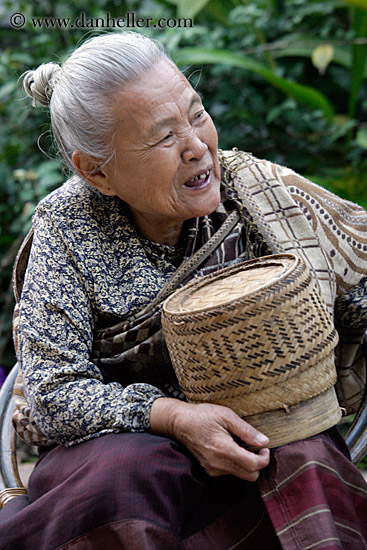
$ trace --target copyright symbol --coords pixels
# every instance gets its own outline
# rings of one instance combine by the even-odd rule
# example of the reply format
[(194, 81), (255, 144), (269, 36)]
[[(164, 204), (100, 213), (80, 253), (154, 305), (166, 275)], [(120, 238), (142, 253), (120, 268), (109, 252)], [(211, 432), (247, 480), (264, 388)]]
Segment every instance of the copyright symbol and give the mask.
[(10, 16), (10, 25), (14, 28), (18, 28), (16, 29), (22, 28), (25, 24), (25, 17), (23, 14), (19, 13), (15, 13)]

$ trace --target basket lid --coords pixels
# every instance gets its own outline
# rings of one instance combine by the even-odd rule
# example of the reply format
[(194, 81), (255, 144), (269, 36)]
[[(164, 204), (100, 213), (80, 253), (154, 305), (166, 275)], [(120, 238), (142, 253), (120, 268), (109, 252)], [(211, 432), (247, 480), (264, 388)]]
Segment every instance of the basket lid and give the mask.
[(225, 268), (212, 275), (193, 281), (169, 297), (164, 304), (164, 310), (172, 314), (176, 313), (195, 312), (203, 311), (227, 304), (260, 291), (272, 285), (277, 281), (286, 277), (299, 261), (297, 257), (291, 254), (279, 254), (236, 264), (229, 269)]

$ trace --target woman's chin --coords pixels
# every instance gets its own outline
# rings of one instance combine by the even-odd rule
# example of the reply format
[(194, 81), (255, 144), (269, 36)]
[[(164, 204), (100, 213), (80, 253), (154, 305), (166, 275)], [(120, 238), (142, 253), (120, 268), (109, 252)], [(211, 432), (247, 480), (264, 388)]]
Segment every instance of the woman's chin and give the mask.
[(220, 203), (221, 195), (218, 189), (218, 192), (212, 193), (208, 196), (202, 197), (200, 199), (197, 197), (193, 210), (193, 215), (189, 217), (200, 217), (211, 214), (213, 212), (217, 209)]

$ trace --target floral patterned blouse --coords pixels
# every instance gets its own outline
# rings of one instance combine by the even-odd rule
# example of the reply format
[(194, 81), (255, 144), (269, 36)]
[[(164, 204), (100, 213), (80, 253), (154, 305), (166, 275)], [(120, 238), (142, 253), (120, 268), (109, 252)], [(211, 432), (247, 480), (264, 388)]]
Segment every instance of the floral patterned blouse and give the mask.
[(149, 384), (135, 383), (124, 388), (116, 381), (105, 385), (101, 372), (91, 360), (94, 329), (116, 322), (140, 309), (154, 297), (182, 260), (184, 248), (182, 243), (176, 247), (150, 242), (134, 229), (122, 202), (115, 197), (106, 197), (78, 178), (74, 177), (38, 204), (33, 218), (34, 238), (23, 288), (19, 316), (18, 341), (18, 355), (24, 378), (26, 396), (36, 423), (45, 435), (59, 443), (68, 445), (113, 431), (141, 431), (149, 429), (150, 410), (154, 400), (165, 395), (161, 390)]

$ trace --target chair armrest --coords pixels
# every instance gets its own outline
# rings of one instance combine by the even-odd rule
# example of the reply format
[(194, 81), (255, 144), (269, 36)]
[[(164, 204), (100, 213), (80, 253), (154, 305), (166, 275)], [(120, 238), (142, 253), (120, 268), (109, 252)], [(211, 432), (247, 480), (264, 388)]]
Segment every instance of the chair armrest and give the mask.
[(16, 435), (12, 423), (12, 417), (14, 409), (13, 392), (14, 383), (18, 372), (18, 365), (16, 364), (10, 372), (0, 390), (0, 508), (4, 505), (15, 496), (19, 494), (27, 494), (19, 475), (16, 457)]

